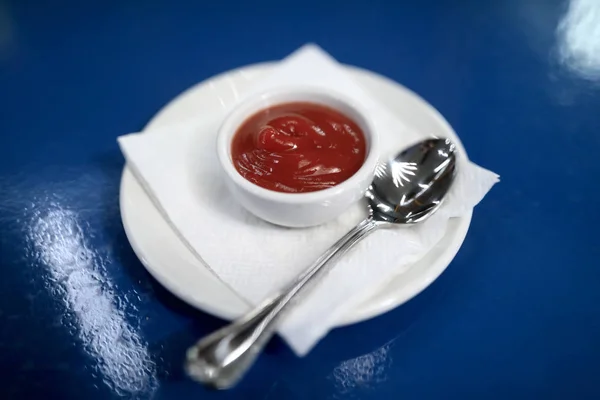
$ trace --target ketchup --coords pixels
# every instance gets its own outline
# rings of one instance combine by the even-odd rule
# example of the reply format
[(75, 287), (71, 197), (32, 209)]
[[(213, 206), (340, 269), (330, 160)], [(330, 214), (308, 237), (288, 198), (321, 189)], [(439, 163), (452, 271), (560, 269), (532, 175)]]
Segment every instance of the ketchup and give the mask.
[(257, 112), (243, 123), (233, 137), (231, 150), (233, 163), (238, 172), (246, 179), (264, 188), (279, 192), (294, 193), (312, 192), (332, 187), (346, 180), (359, 170), (365, 160), (366, 146), (364, 134), (355, 122), (336, 110), (322, 105), (304, 102), (283, 104)]

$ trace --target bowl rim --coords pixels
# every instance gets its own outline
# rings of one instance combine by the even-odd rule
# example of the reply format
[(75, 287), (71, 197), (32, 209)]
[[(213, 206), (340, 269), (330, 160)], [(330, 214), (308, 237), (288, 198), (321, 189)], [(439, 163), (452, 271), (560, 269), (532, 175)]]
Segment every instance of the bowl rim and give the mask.
[[(248, 192), (263, 199), (288, 204), (297, 204), (308, 203), (330, 199), (343, 192), (354, 189), (367, 190), (361, 186), (365, 174), (373, 175), (379, 156), (379, 138), (374, 125), (365, 109), (354, 100), (343, 94), (329, 89), (325, 90), (317, 87), (304, 85), (302, 86), (289, 86), (264, 90), (249, 96), (237, 105), (227, 114), (218, 130), (217, 137), (217, 155), (222, 168), (234, 183)], [(271, 98), (276, 98), (289, 96), (289, 99), (273, 101), (273, 105), (291, 103), (298, 101), (325, 105), (345, 115), (356, 123), (362, 128), (368, 147), (367, 154), (360, 168), (350, 177), (344, 181), (332, 187), (312, 192), (300, 193), (293, 193), (279, 192), (264, 188), (249, 181), (238, 172), (233, 163), (230, 156), (231, 142), (240, 124), (259, 110), (256, 106), (267, 101)], [(356, 115), (351, 117), (347, 112), (340, 110), (334, 103), (341, 103)], [(319, 98), (314, 101), (305, 99), (311, 95)], [(294, 97), (300, 97), (304, 96), (303, 100), (294, 100)]]

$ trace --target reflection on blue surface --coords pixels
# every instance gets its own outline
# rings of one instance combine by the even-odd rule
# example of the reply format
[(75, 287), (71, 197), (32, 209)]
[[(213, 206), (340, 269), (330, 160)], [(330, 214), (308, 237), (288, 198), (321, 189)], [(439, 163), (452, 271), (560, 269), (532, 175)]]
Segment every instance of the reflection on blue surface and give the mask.
[(570, 0), (566, 12), (562, 17), (557, 29), (558, 55), (560, 62), (573, 72), (588, 80), (596, 80), (600, 79), (600, 3), (596, 0)]
[(333, 370), (332, 376), (335, 383), (335, 390), (337, 394), (342, 396), (350, 394), (358, 389), (375, 389), (377, 385), (385, 383), (390, 377), (388, 372), (392, 364), (392, 355), (390, 351), (394, 341), (390, 341), (373, 352), (342, 362)]
[(63, 319), (63, 324), (72, 326), (79, 341), (94, 363), (90, 366), (93, 371), (97, 369), (104, 382), (118, 395), (134, 395), (140, 393), (150, 395), (157, 386), (155, 367), (145, 345), (135, 330), (126, 320), (122, 311), (115, 306), (119, 300), (102, 265), (105, 261), (87, 242), (84, 231), (78, 222), (76, 213), (65, 209), (55, 202), (46, 209), (36, 212), (27, 236), (33, 250), (32, 258), (37, 258), (49, 271), (48, 288), (54, 297), (63, 297), (67, 310), (68, 316)]

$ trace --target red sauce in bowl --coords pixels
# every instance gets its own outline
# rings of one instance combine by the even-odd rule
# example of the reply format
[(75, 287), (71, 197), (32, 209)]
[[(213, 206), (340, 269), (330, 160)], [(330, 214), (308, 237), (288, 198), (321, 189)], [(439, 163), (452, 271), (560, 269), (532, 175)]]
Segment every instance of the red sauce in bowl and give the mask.
[(326, 106), (310, 103), (286, 103), (257, 112), (243, 123), (233, 137), (231, 151), (233, 163), (238, 172), (247, 180), (264, 188), (279, 192), (294, 193), (312, 192), (332, 187), (346, 180), (359, 170), (366, 158), (366, 143), (364, 134), (357, 124), (342, 113)]

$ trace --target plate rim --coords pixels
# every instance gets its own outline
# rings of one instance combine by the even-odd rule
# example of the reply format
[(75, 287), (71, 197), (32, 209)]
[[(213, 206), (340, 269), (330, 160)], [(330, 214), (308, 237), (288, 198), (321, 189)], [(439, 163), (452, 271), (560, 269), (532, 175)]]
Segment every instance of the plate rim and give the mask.
[[(342, 327), (370, 319), (385, 313), (407, 302), (419, 294), (435, 281), (447, 268), (461, 248), (469, 229), (472, 218), (472, 209), (464, 215), (454, 219), (457, 223), (455, 229), (456, 233), (436, 263), (439, 267), (428, 274), (424, 274), (410, 285), (404, 285), (400, 294), (396, 294), (386, 302), (368, 302), (374, 295), (382, 291), (382, 286), (374, 287), (362, 296), (362, 301), (357, 302), (358, 306), (348, 315), (344, 315), (334, 326)], [(127, 238), (135, 254), (149, 274), (171, 293), (189, 305), (214, 316), (225, 319), (231, 319), (237, 317), (212, 305), (192, 298), (184, 291), (179, 290), (168, 278), (164, 277), (159, 268), (154, 268), (144, 255), (143, 251), (135, 237), (130, 226), (124, 206), (127, 183), (132, 179), (143, 188), (143, 187), (125, 162), (121, 176), (119, 195), (119, 205), (122, 224)], [(164, 104), (150, 119), (139, 133), (145, 133), (154, 129), (161, 119), (186, 97), (200, 89), (204, 86), (233, 74), (240, 73), (250, 70), (262, 70), (276, 66), (278, 61), (268, 61), (243, 66), (225, 71), (211, 76), (187, 88)], [(451, 131), (457, 140), (457, 146), (468, 160), (468, 156), (460, 139), (452, 127), (436, 108), (416, 93), (400, 83), (378, 73), (357, 66), (342, 64), (345, 69), (376, 77), (389, 85), (402, 89), (420, 101), (421, 105), (426, 107), (430, 113)], [(230, 294), (245, 303), (235, 292), (218, 277), (215, 277)], [(192, 253), (196, 261), (210, 271), (203, 260), (199, 259)], [(164, 220), (162, 213), (150, 198), (152, 205)], [(170, 226), (173, 235), (178, 236), (177, 232)], [(409, 269), (399, 274), (408, 273)]]

